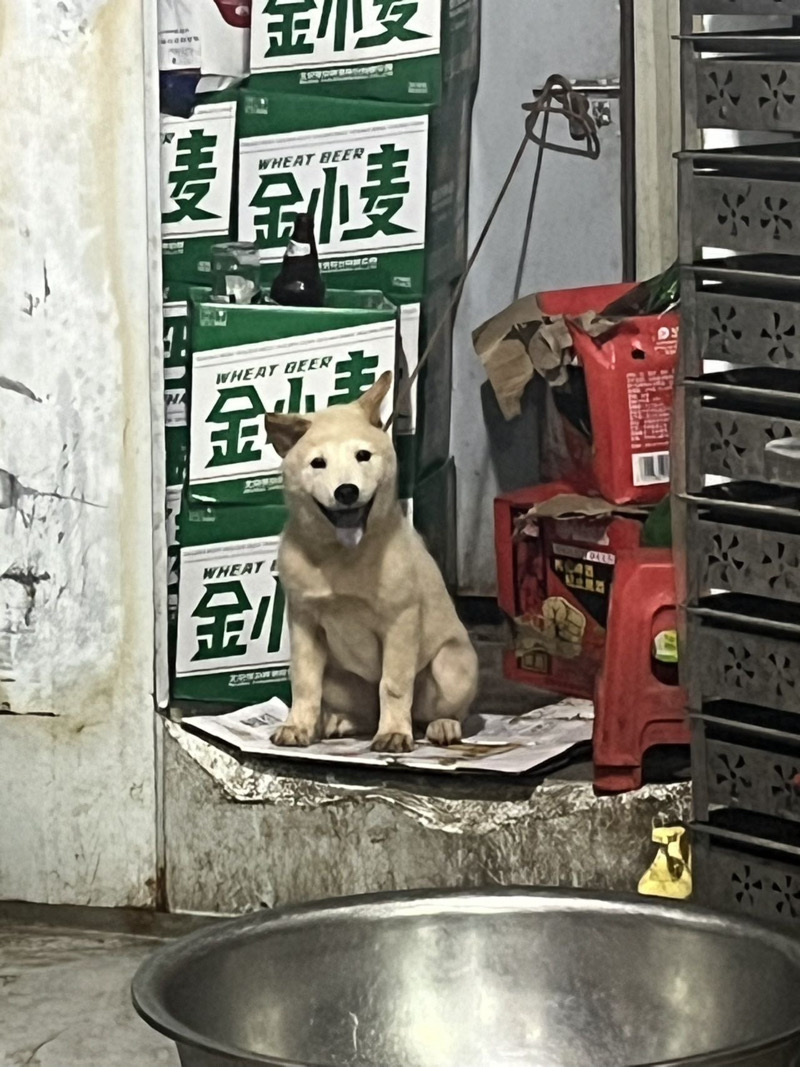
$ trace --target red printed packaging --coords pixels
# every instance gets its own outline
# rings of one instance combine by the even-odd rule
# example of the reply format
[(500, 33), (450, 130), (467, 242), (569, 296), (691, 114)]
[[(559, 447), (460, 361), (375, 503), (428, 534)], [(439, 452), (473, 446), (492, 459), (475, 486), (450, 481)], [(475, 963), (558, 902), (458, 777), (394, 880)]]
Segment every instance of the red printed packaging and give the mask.
[(650, 504), (659, 502), (669, 490), (670, 428), (678, 347), (679, 317), (676, 312), (627, 319), (598, 337), (591, 337), (568, 318), (601, 308), (630, 286), (618, 286), (540, 294), (540, 304), (544, 313), (565, 315), (578, 365), (570, 368), (568, 388), (556, 387), (549, 398), (544, 464), (547, 477), (567, 479), (581, 493), (597, 493), (613, 504)]
[[(557, 518), (561, 501), (579, 503), (572, 486), (565, 483), (551, 483), (499, 497), (495, 502), (495, 543), (497, 560), (499, 605), (512, 621), (514, 641), (504, 660), (505, 676), (533, 686), (572, 696), (592, 698), (595, 679), (603, 663), (609, 602), (618, 551), (640, 546), (642, 519), (614, 513), (609, 507), (604, 514), (564, 514)], [(520, 522), (532, 506), (552, 513), (524, 522), (520, 529)], [(541, 507), (552, 500), (552, 508)]]

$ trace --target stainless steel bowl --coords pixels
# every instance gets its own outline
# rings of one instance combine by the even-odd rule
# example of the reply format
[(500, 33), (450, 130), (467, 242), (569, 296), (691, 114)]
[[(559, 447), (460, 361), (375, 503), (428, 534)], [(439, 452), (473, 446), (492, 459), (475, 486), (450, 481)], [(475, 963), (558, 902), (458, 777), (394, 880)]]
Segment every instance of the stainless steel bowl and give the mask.
[(176, 1040), (183, 1067), (225, 1067), (264, 1064), (297, 1067), (626, 1067), (696, 1065), (735, 1067), (800, 1067), (800, 943), (747, 921), (647, 901), (550, 890), (500, 890), (489, 892), (407, 894), (342, 900), (228, 921), (164, 947), (142, 965), (133, 982), (134, 1004), (149, 1024)]

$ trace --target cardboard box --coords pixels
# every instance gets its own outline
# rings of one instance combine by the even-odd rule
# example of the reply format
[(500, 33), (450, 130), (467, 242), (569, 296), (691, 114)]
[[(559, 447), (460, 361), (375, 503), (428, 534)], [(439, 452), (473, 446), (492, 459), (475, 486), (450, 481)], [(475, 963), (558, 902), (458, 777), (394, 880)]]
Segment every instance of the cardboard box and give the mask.
[(165, 381), (184, 379), (188, 373), (189, 363), (189, 311), (190, 285), (179, 283), (166, 283), (163, 288), (163, 331), (164, 373)]
[(422, 307), (420, 355), (422, 355), (432, 340), (433, 348), (418, 378), (417, 466), (419, 478), (424, 478), (431, 471), (445, 463), (450, 454), (453, 376), (453, 327), (456, 308), (452, 305), (453, 285), (439, 285), (427, 295)]
[(413, 500), (413, 522), (438, 566), (450, 591), (455, 591), (457, 583), (456, 466), (452, 457), (419, 480), (415, 488)]
[(478, 0), (329, 0), (258, 0), (253, 4), (250, 66), (253, 75), (250, 85), (264, 90), (413, 103), (439, 103), (445, 82), (465, 71), (474, 71), (477, 62)]
[(599, 498), (579, 496), (568, 482), (554, 482), (507, 494), (495, 500), (495, 544), (498, 579), (498, 603), (513, 623), (514, 646), (504, 657), (505, 676), (541, 689), (591, 699), (596, 677), (603, 663), (609, 604), (618, 551), (639, 547), (646, 510), (638, 508), (619, 508)]
[(469, 179), (471, 122), (474, 86), (460, 78), (451, 85), (441, 106), (435, 109), (353, 100), (316, 100), (298, 96), (241, 91), (239, 113), (239, 182), (237, 216), (238, 239), (260, 245), (264, 281), (267, 286), (278, 271), (298, 211), (311, 210), (315, 214), (317, 243), (323, 273), (336, 288), (375, 288), (387, 293), (411, 295), (454, 280), (463, 273), (467, 258), (467, 203)]
[(441, 105), (432, 112), (429, 153), (430, 165), (426, 239), (426, 288), (428, 292), (435, 286), (453, 282), (464, 273), (468, 255), (467, 237), (469, 176), (471, 152), (471, 128), (475, 85), (462, 78), (451, 84)]
[[(192, 309), (192, 393), (189, 472), (189, 492), (193, 503), (282, 503), (280, 459), (266, 439), (265, 413), (269, 411), (314, 412), (336, 403), (350, 403), (369, 388), (385, 370), (394, 369), (397, 351), (397, 309), (377, 293), (329, 293), (328, 307), (307, 309), (272, 306), (240, 306), (209, 303), (199, 292)], [(391, 396), (385, 401), (385, 417), (392, 410)]]
[[(408, 301), (399, 308), (406, 323), (404, 338), (408, 367), (407, 371), (401, 361), (398, 376), (398, 391), (405, 378), (413, 372), (432, 339), (433, 348), (417, 379), (407, 402), (399, 412), (394, 424), (394, 439), (398, 457), (400, 497), (412, 497), (416, 483), (447, 462), (450, 454), (450, 438), (452, 395), (452, 330), (454, 315), (452, 304), (453, 285), (439, 285), (425, 297), (409, 298), (392, 294), (389, 298), (394, 302)], [(434, 337), (440, 322), (443, 326)]]
[(549, 383), (542, 447), (543, 477), (567, 481), (579, 492), (598, 495), (616, 504), (654, 504), (669, 492), (670, 431), (678, 351), (679, 315), (674, 311), (614, 320), (602, 310), (634, 288), (629, 283), (543, 292), (521, 298), (473, 331), (473, 340), (506, 420), (519, 415), (522, 393), (536, 372)]
[(190, 119), (161, 115), (161, 189), (163, 274), (166, 282), (209, 283), (211, 274), (211, 247), (230, 238), (233, 195), (234, 158), (237, 104), (235, 93), (222, 93), (197, 106)]
[(406, 396), (404, 390), (405, 384), (416, 368), (419, 359), (421, 338), (421, 298), (402, 295), (388, 298), (398, 305), (399, 321), (399, 344), (396, 364), (395, 415), (393, 426), (393, 439), (398, 461), (398, 494), (401, 500), (407, 501), (410, 509), (416, 478), (417, 458), (418, 380)]
[[(163, 309), (164, 394), (166, 466), (166, 521), (168, 568), (168, 623), (171, 645), (174, 649), (175, 628), (177, 624), (178, 572), (178, 524), (188, 466), (189, 440), (188, 414), (189, 378), (189, 320), (188, 287), (177, 285), (165, 286)], [(174, 657), (171, 649), (170, 660)]]
[(179, 608), (173, 697), (179, 699), (219, 701), (246, 704), (278, 696), (289, 702), (289, 642), (284, 593), (277, 575), (277, 554), (280, 534), (287, 516), (283, 507), (190, 507), (185, 503), (180, 518), (181, 534)]

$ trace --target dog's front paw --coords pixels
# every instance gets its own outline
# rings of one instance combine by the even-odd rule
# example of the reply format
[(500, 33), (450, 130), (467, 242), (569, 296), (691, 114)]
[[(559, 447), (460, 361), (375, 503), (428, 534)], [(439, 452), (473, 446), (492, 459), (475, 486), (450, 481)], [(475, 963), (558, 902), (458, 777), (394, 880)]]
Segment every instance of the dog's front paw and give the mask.
[(427, 741), (434, 745), (443, 746), (447, 746), (456, 744), (460, 742), (462, 737), (461, 723), (454, 719), (439, 719), (432, 722), (427, 726), (426, 737)]
[(374, 751), (394, 753), (409, 752), (413, 751), (414, 747), (414, 739), (411, 733), (388, 732), (377, 734), (374, 738), (371, 747)]
[(307, 747), (316, 740), (313, 732), (309, 728), (288, 724), (279, 727), (272, 735), (272, 740), (275, 745), (286, 747)]

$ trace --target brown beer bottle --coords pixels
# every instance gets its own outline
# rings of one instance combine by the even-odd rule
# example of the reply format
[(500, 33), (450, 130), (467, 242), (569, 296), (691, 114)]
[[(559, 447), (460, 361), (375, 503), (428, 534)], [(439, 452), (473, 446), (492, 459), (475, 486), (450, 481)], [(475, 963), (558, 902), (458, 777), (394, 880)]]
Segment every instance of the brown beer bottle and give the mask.
[(272, 284), (270, 295), (275, 302), (284, 305), (298, 307), (318, 307), (324, 304), (325, 288), (320, 271), (315, 238), (313, 215), (303, 213), (296, 216), (293, 232), (284, 257), (281, 269)]

